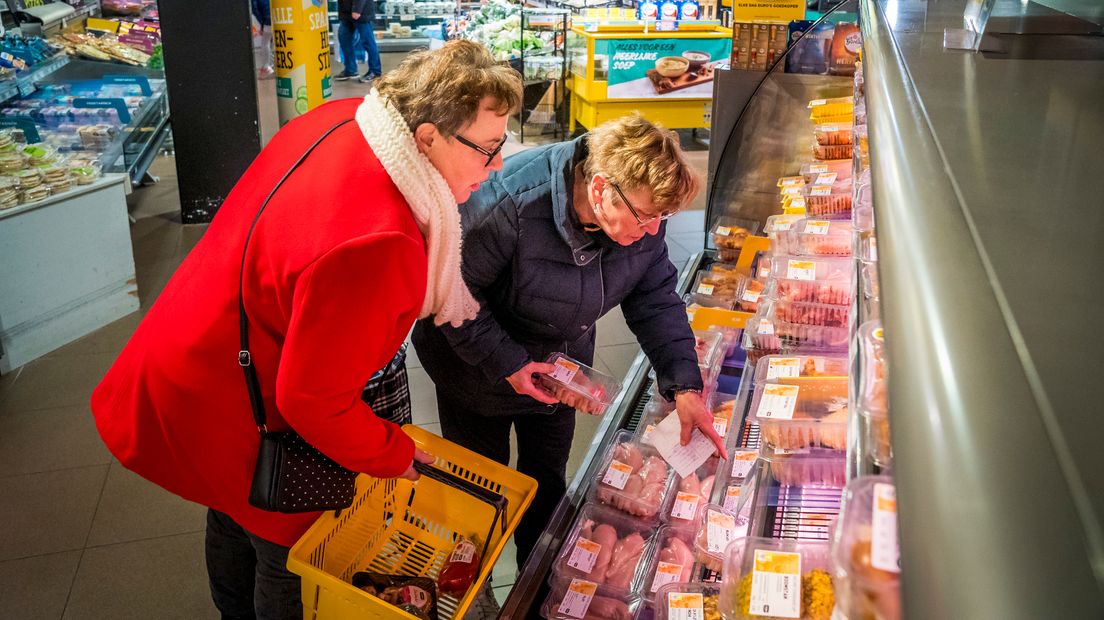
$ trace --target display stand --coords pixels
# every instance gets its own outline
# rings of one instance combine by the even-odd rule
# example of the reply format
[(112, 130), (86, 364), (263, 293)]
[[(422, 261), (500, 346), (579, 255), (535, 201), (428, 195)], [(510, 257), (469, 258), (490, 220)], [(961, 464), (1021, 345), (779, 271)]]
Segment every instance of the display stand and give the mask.
[[(520, 141), (524, 143), (526, 124), (538, 124), (552, 127), (555, 138), (562, 138), (566, 133), (563, 110), (567, 76), (567, 57), (566, 44), (569, 16), (567, 9), (534, 9), (526, 8), (521, 11), (522, 21), (521, 37), (527, 32), (553, 32), (553, 47), (541, 54), (526, 54), (523, 43), (519, 60), (521, 72), (524, 78), (525, 95), (522, 109), (519, 114)], [(553, 64), (545, 66), (549, 60)]]

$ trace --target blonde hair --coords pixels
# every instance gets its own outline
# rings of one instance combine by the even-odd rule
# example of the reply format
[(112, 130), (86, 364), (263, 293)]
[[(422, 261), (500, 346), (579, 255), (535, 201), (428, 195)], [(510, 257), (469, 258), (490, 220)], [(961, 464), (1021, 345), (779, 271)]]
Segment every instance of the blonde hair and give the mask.
[(375, 87), (383, 98), (391, 103), (403, 117), (412, 132), (423, 123), (432, 123), (443, 136), (452, 136), (475, 119), (479, 112), (481, 101), (490, 96), (495, 102), (494, 110), (503, 116), (519, 109), (522, 96), (522, 83), (519, 74), (507, 66), (496, 63), (490, 53), (482, 45), (464, 40), (455, 40), (434, 51), (422, 51), (411, 54), (396, 68), (376, 81)]
[(587, 139), (588, 156), (583, 169), (588, 179), (595, 174), (604, 174), (623, 191), (634, 191), (645, 187), (651, 191), (654, 205), (662, 211), (678, 210), (691, 202), (699, 194), (701, 182), (686, 160), (677, 134), (645, 119), (638, 112), (605, 123), (590, 132)]

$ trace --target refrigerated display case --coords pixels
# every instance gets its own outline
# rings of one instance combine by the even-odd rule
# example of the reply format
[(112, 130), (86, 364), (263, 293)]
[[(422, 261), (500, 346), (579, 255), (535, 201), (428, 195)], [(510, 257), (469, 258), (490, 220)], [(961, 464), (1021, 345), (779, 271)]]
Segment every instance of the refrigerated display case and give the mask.
[[(816, 547), (819, 568), (833, 567), (838, 596), (861, 618), (863, 604), (907, 617), (1096, 618), (1104, 616), (1104, 452), (1098, 448), (1101, 426), (1095, 414), (1104, 398), (1104, 342), (1092, 319), (1104, 316), (1104, 287), (1094, 273), (1104, 261), (1104, 228), (1096, 186), (1104, 163), (1104, 107), (1099, 104), (1104, 75), (1104, 38), (1088, 36), (1005, 41), (1006, 55), (944, 50), (943, 30), (961, 27), (968, 1), (864, 0), (837, 9), (859, 8), (864, 45), (861, 86), (866, 105), (853, 111), (866, 122), (852, 134), (854, 158), (870, 166), (855, 168), (852, 211), (853, 272), (829, 298), (849, 308), (847, 357), (809, 353), (846, 361), (848, 404), (846, 463), (828, 457), (795, 470), (784, 459), (761, 459), (743, 484), (742, 509), (750, 514), (748, 552), (778, 546), (761, 538), (827, 541), (783, 544)], [(722, 217), (763, 224), (779, 211), (779, 178), (830, 173), (808, 165), (816, 143), (810, 102), (853, 96), (857, 83), (848, 77), (787, 74), (781, 60), (752, 85), (718, 76), (714, 114), (735, 119), (723, 133), (714, 128), (708, 217), (703, 235), (710, 249), (694, 257), (679, 276), (682, 294), (718, 259), (709, 233)], [(549, 570), (620, 430), (634, 430), (649, 410), (649, 361), (640, 353), (597, 432), (593, 445), (503, 607), (503, 617), (536, 617), (547, 592)], [(900, 528), (900, 596), (895, 585), (874, 591), (864, 579), (882, 569), (875, 560), (856, 566), (853, 546), (871, 538), (872, 521), (887, 517)], [(764, 382), (747, 369), (740, 377), (729, 452), (760, 445), (759, 429), (746, 421)], [(871, 486), (895, 482), (881, 515), (848, 515), (836, 541), (829, 540), (840, 508), (869, 511)], [(815, 493), (778, 493), (795, 475), (816, 477)], [(715, 498), (733, 485), (726, 479), (715, 488)], [(744, 575), (749, 558), (735, 558)], [(725, 98), (726, 84), (739, 92)]]

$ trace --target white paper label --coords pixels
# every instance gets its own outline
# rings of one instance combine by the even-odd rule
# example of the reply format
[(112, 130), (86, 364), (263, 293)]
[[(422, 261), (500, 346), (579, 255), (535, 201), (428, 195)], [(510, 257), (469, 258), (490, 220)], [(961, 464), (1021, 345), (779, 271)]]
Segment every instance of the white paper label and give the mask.
[(704, 596), (700, 593), (682, 593), (670, 592), (668, 595), (668, 612), (667, 616), (669, 620), (704, 620)]
[(741, 487), (736, 485), (730, 485), (726, 490), (722, 506), (727, 510), (731, 512), (737, 512), (739, 501), (741, 491)]
[(772, 227), (772, 232), (781, 232), (790, 230), (792, 222), (790, 219), (778, 219), (773, 222)]
[(671, 517), (677, 519), (688, 521), (695, 519), (699, 496), (697, 494), (679, 492), (677, 495), (671, 511)]
[(730, 236), (732, 231), (730, 227), (724, 226), (718, 226), (715, 231), (715, 234), (719, 236)]
[(719, 436), (722, 438), (726, 438), (729, 424), (729, 419), (725, 416), (714, 416), (713, 426)]
[(810, 281), (815, 280), (816, 270), (816, 266), (815, 262), (811, 261), (789, 260), (787, 267), (787, 279)]
[(874, 487), (874, 498), (872, 519), (871, 564), (874, 568), (894, 573), (900, 573), (899, 552), (899, 545), (897, 537), (897, 517), (895, 488), (892, 484), (882, 483), (876, 483)]
[(829, 196), (832, 192), (832, 188), (829, 186), (815, 186), (810, 189), (809, 194), (811, 196)]
[(597, 584), (585, 580), (573, 579), (558, 609), (559, 613), (575, 618), (584, 618), (595, 593), (597, 588)]
[(877, 262), (878, 260), (877, 245), (876, 238), (871, 238), (870, 241), (869, 251), (869, 255), (870, 261)]
[(801, 598), (801, 557), (799, 553), (774, 551), (756, 548), (755, 553), (750, 599), (749, 614), (785, 618), (800, 618)]
[(561, 357), (554, 362), (555, 367), (551, 375), (552, 378), (565, 384), (569, 384), (580, 369), (580, 365)]
[(665, 460), (673, 467), (680, 476), (686, 477), (693, 473), (705, 463), (715, 452), (715, 445), (699, 429), (695, 428), (692, 433), (691, 440), (686, 446), (681, 445), (681, 425), (676, 410), (658, 423), (652, 435), (652, 441), (654, 446)]
[(730, 542), (736, 538), (738, 534), (734, 517), (728, 514), (714, 510), (709, 510), (707, 520), (707, 545), (709, 553), (716, 554), (723, 553)]
[(642, 443), (651, 445), (651, 436), (655, 428), (655, 424), (648, 424), (645, 429), (641, 439)]
[(733, 478), (741, 479), (746, 477), (750, 472), (754, 464), (758, 457), (758, 451), (752, 450), (735, 450), (732, 457), (731, 474)]
[(831, 172), (824, 172), (817, 175), (814, 185), (830, 185), (834, 184), (837, 178), (837, 173)]
[(601, 550), (601, 545), (591, 540), (580, 537), (577, 540), (574, 548), (567, 562), (567, 565), (582, 572), (587, 574), (591, 573)]
[(817, 99), (809, 102), (807, 107), (811, 108), (821, 106), (827, 103), (827, 99)]
[(614, 459), (610, 464), (603, 478), (603, 484), (613, 487), (619, 490), (623, 490), (632, 473), (631, 466)]
[(766, 378), (770, 379), (782, 377), (799, 377), (801, 368), (800, 359), (795, 357), (777, 358), (773, 357), (769, 359)]
[(741, 297), (742, 300), (751, 303), (758, 303), (760, 299), (762, 292), (757, 290), (745, 289)]
[(453, 563), (471, 563), (474, 558), (476, 550), (475, 545), (470, 541), (466, 540), (462, 540), (454, 549), (448, 560)]
[(803, 214), (806, 207), (806, 202), (804, 197), (796, 197), (790, 201), (788, 207), (791, 211), (800, 210)]
[(770, 320), (766, 319), (761, 319), (757, 327), (757, 333), (760, 335), (774, 335), (774, 328), (773, 324)]
[(767, 384), (763, 389), (763, 394), (760, 400), (756, 414), (759, 419), (792, 419), (799, 392), (799, 386), (791, 385)]
[(781, 193), (782, 196), (793, 195), (797, 195), (801, 193), (801, 186), (790, 185), (782, 188)]
[(697, 289), (697, 293), (705, 295), (712, 295), (714, 291), (715, 286), (711, 284), (701, 283)]
[(826, 173), (830, 170), (827, 164), (814, 164), (809, 167), (810, 174), (817, 174)]
[(806, 234), (821, 235), (827, 235), (830, 227), (830, 222), (822, 220), (807, 220), (805, 224), (804, 231)]
[(658, 591), (660, 587), (669, 583), (674, 583), (680, 581), (683, 567), (681, 565), (664, 562), (659, 562), (656, 571), (650, 592), (654, 593)]
[(800, 176), (796, 176), (794, 177), (785, 177), (780, 180), (781, 186), (784, 187), (796, 185), (805, 185), (804, 177)]

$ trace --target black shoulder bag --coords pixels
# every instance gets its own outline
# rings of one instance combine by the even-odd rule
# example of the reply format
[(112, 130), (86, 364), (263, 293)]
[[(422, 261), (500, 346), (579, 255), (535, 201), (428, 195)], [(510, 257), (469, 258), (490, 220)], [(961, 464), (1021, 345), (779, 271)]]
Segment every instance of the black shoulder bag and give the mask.
[(275, 193), (325, 138), (352, 119), (348, 119), (331, 127), (307, 149), (283, 176), (262, 203), (249, 229), (243, 250), (239, 286), (240, 350), (237, 361), (243, 369), (254, 419), (261, 437), (249, 499), (251, 505), (262, 510), (285, 513), (297, 513), (341, 509), (349, 506), (355, 497), (355, 481), (358, 474), (343, 467), (306, 442), (300, 435), (294, 432), (272, 432), (267, 429), (265, 410), (259, 381), (249, 348), (248, 334), (249, 324), (243, 297), (243, 286), (247, 251), (253, 231), (262, 213)]

